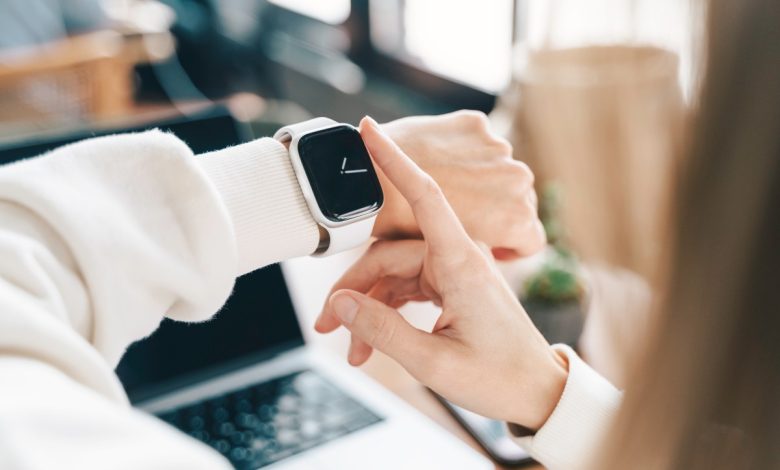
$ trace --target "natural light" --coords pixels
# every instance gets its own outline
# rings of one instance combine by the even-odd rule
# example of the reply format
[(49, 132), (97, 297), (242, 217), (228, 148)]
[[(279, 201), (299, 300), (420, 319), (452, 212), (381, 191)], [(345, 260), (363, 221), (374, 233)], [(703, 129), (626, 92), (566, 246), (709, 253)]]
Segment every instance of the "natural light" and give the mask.
[(492, 0), (489, 9), (483, 3), (470, 0), (451, 0), (446, 3), (446, 14), (443, 14), (442, 3), (428, 0), (407, 0), (404, 21), (406, 30), (405, 45), (408, 54), (421, 60), (424, 65), (432, 71), (489, 91), (499, 91), (507, 84), (510, 77), (511, 63), (513, 1), (509, 0)]
[(348, 18), (350, 11), (350, 0), (269, 0), (269, 2), (288, 9), (317, 19), (332, 24), (339, 24), (343, 22)]

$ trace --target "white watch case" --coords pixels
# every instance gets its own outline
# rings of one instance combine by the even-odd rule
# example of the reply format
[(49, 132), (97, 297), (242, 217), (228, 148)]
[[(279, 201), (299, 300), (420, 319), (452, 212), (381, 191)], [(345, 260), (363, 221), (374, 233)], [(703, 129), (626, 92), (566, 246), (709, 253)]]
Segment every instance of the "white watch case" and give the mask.
[(275, 133), (274, 138), (289, 145), (288, 149), (292, 165), (305, 200), (312, 216), (317, 223), (321, 227), (328, 233), (329, 243), (323, 250), (316, 252), (314, 256), (325, 256), (358, 246), (370, 238), (376, 217), (382, 206), (381, 204), (364, 213), (355, 216), (343, 221), (336, 221), (329, 218), (322, 212), (302, 162), (298, 149), (298, 145), (302, 137), (310, 134), (337, 127), (348, 127), (356, 130), (354, 126), (337, 122), (328, 118), (321, 117), (283, 127)]

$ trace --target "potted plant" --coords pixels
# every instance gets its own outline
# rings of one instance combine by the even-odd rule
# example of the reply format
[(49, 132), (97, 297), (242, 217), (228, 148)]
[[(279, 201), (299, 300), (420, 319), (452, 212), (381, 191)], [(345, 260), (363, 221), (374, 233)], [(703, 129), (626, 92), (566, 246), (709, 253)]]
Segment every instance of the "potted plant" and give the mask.
[(548, 184), (542, 192), (540, 199), (540, 217), (547, 235), (549, 248), (541, 265), (524, 283), (520, 299), (529, 316), (540, 331), (550, 343), (563, 343), (575, 346), (580, 336), (584, 322), (584, 310), (582, 305), (585, 297), (585, 290), (580, 263), (576, 257), (566, 245), (563, 230), (559, 219), (560, 189), (553, 184)]

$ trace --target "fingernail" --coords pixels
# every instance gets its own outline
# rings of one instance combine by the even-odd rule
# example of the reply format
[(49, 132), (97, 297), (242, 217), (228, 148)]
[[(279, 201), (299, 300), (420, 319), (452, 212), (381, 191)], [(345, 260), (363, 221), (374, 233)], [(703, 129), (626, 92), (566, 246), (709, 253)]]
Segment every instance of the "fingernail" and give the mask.
[(331, 300), (331, 306), (342, 323), (346, 325), (352, 324), (357, 313), (359, 306), (357, 302), (350, 296), (346, 294), (335, 295)]
[(365, 118), (368, 121), (369, 125), (376, 129), (380, 128), (379, 127), (378, 123), (370, 116), (366, 115)]

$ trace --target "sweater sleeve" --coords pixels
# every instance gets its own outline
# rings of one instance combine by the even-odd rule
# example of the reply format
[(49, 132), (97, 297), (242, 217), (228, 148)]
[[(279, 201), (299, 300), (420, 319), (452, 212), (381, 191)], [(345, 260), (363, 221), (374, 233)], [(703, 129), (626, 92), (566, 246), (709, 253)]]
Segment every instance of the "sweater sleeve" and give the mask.
[(535, 459), (551, 470), (567, 470), (587, 467), (602, 439), (606, 436), (621, 403), (622, 393), (584, 362), (570, 347), (563, 345), (554, 345), (557, 351), (567, 357), (569, 365), (569, 374), (560, 400), (545, 424), (533, 435), (527, 435), (526, 430), (510, 423), (509, 430), (515, 441)]
[[(204, 463), (221, 462), (218, 455), (192, 462), (209, 449), (179, 454), (174, 450), (198, 445), (131, 410), (113, 369), (129, 344), (152, 333), (164, 317), (191, 322), (205, 321), (218, 311), (229, 295), (237, 275), (286, 258), (313, 253), (318, 241), (318, 230), (308, 211), (283, 146), (268, 138), (197, 157), (174, 135), (155, 132), (97, 138), (63, 147), (43, 156), (0, 167), (0, 384), (0, 455), (15, 459), (0, 462), (2, 468), (48, 468), (62, 462), (69, 468), (90, 468), (89, 450), (98, 442), (114, 464), (125, 455), (128, 468), (152, 468), (152, 454), (137, 453), (145, 437), (156, 436), (160, 447), (181, 455), (181, 468), (213, 468)], [(45, 466), (41, 449), (51, 449)]]
[(238, 254), (237, 274), (244, 274), (263, 266), (295, 257), (312, 254), (319, 244), (319, 228), (310, 213), (297, 180), (286, 148), (275, 139), (266, 138), (200, 156), (196, 161), (207, 174), (219, 193), (232, 222)]

